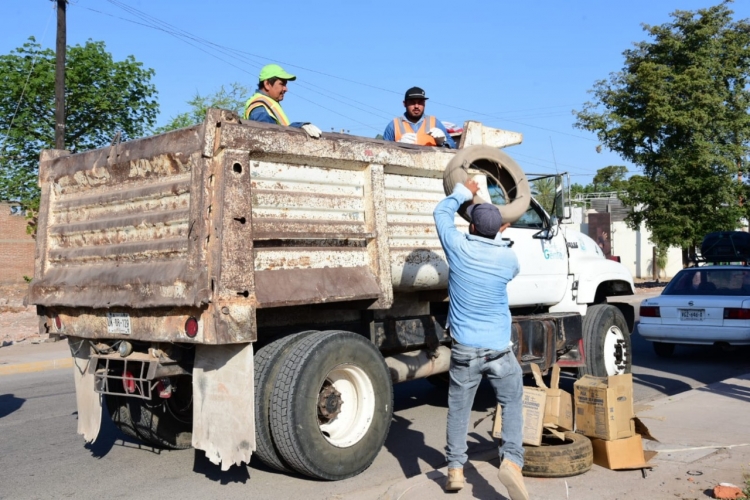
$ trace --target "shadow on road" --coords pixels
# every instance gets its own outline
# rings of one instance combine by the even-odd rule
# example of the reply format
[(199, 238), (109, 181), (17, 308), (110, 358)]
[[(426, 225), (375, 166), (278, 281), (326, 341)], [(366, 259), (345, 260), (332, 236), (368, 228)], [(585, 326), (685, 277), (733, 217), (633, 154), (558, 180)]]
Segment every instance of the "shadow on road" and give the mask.
[(247, 466), (232, 465), (227, 471), (222, 471), (219, 466), (210, 462), (203, 451), (199, 450), (194, 450), (194, 459), (193, 472), (202, 474), (208, 479), (224, 485), (232, 483), (239, 483), (246, 484), (250, 478), (250, 474)]
[(405, 477), (411, 477), (421, 473), (419, 458), (427, 463), (430, 467), (435, 468), (441, 467), (445, 462), (445, 458), (442, 452), (426, 445), (423, 433), (409, 428), (413, 422), (394, 414), (389, 433), (385, 443), (386, 448), (399, 462)]
[(5, 394), (0, 396), (0, 418), (7, 416), (21, 408), (26, 400), (22, 398), (15, 397), (13, 394)]
[(725, 382), (721, 382), (705, 387), (699, 388), (700, 391), (712, 393), (736, 399), (746, 402), (750, 402), (750, 388), (735, 384), (730, 384)]

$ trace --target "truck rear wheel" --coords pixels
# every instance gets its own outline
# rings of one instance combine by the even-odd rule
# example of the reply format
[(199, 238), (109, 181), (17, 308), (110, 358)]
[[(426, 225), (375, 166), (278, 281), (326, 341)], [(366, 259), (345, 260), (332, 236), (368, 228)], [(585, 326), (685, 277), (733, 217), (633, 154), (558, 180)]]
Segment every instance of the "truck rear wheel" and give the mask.
[(270, 419), (271, 401), (273, 390), (279, 370), (287, 354), (296, 342), (315, 331), (307, 331), (283, 337), (272, 342), (260, 349), (254, 356), (255, 412), (255, 425), (256, 447), (255, 455), (266, 465), (277, 470), (288, 472), (292, 469), (283, 461), (273, 441)]
[(128, 398), (128, 407), (136, 433), (145, 442), (161, 448), (170, 449), (186, 449), (192, 447), (192, 385), (190, 377), (176, 377), (171, 379), (175, 391), (171, 394), (171, 398), (161, 399), (155, 391), (151, 400), (136, 398)]
[(388, 369), (381, 354), (371, 342), (357, 334), (339, 331), (324, 331), (308, 335), (296, 343), (288, 353), (278, 374), (272, 397), (271, 426), (274, 442), (285, 462), (298, 472), (316, 478), (331, 480), (338, 480), (357, 475), (370, 466), (384, 444), (392, 418), (393, 392)]
[(542, 435), (542, 446), (525, 446), (523, 475), (529, 477), (566, 477), (581, 474), (589, 470), (593, 463), (593, 450), (591, 442), (588, 437), (572, 432), (566, 432), (564, 442), (551, 435)]
[(585, 366), (579, 368), (579, 375), (590, 375), (602, 377), (627, 373), (631, 373), (632, 358), (631, 339), (626, 320), (618, 308), (608, 304), (598, 304), (589, 307), (583, 319), (583, 338), (585, 354)]

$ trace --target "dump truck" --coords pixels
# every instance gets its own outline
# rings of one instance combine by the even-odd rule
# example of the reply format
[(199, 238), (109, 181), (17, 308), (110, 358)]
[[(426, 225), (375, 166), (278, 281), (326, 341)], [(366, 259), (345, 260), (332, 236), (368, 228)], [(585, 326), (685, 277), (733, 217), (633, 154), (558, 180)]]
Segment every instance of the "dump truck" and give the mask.
[[(630, 371), (633, 307), (606, 299), (634, 293), (632, 277), (621, 264), (606, 259), (594, 241), (561, 222), (565, 216), (563, 178), (558, 175), (555, 207), (549, 215), (535, 200), (524, 172), (501, 148), (522, 142), (521, 134), (466, 122), (457, 150), (416, 146), (333, 133), (314, 140), (298, 129), (242, 120), (233, 112), (211, 109), (202, 124), (77, 154), (52, 149), (41, 153), (39, 171), (41, 191), (34, 273), (27, 300), (38, 307), (40, 332), (67, 338), (73, 359), (79, 433), (90, 443), (98, 434), (103, 414), (108, 414), (123, 434), (148, 445), (172, 449), (197, 448), (224, 470), (235, 464), (248, 463), (254, 453), (268, 466), (330, 481), (351, 477), (367, 469), (385, 442), (393, 412), (393, 384), (443, 374), (449, 370), (451, 338), (446, 330), (448, 269), (431, 213), (450, 186), (473, 174), (481, 183), (480, 196), (497, 204), (512, 226), (502, 234), (518, 255), (521, 272), (508, 286), (514, 352), (527, 373), (534, 363), (544, 372), (553, 365), (599, 376)], [(456, 225), (466, 231), (468, 223), (457, 215)]]

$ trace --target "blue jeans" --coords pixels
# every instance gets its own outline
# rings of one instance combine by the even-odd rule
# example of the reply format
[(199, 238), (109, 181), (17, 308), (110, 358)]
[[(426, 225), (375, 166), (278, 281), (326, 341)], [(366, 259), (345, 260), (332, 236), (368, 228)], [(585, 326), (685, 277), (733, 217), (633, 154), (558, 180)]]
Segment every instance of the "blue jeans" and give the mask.
[(500, 351), (483, 348), (475, 348), (453, 343), (450, 368), (449, 405), (447, 424), (447, 439), (446, 454), (449, 468), (461, 468), (467, 460), (467, 436), (471, 411), (475, 395), (483, 375), (487, 376), (495, 392), (497, 402), (502, 406), (502, 442), (499, 450), (500, 460), (507, 459), (523, 468), (524, 450), (522, 444), (523, 419), (522, 414), (523, 382), (522, 370), (512, 350)]

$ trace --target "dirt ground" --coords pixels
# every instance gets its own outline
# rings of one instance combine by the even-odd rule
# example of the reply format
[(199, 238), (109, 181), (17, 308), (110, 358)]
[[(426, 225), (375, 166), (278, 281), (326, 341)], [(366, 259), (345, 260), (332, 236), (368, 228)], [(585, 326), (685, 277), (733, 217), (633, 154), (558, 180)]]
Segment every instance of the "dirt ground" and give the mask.
[(27, 307), (23, 305), (23, 299), (27, 291), (27, 285), (0, 285), (0, 346), (7, 345), (14, 343), (39, 341), (41, 337), (38, 331), (38, 323), (35, 306)]

